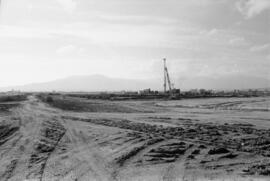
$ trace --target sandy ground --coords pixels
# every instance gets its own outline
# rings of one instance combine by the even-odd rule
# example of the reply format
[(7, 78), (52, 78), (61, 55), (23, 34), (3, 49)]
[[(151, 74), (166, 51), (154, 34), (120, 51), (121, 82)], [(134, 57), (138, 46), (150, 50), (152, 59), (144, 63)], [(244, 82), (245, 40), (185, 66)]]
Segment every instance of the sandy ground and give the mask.
[(176, 101), (104, 101), (84, 100), (72, 98), (60, 98), (59, 101), (66, 99), (73, 102), (67, 111), (56, 105), (50, 105), (41, 101), (36, 96), (29, 96), (27, 101), (8, 103), (0, 103), (0, 180), (41, 180), (45, 181), (58, 180), (87, 180), (108, 181), (119, 180), (123, 181), (130, 180), (151, 180), (178, 181), (213, 180), (270, 180), (270, 129), (269, 98), (215, 99), (184, 100)]

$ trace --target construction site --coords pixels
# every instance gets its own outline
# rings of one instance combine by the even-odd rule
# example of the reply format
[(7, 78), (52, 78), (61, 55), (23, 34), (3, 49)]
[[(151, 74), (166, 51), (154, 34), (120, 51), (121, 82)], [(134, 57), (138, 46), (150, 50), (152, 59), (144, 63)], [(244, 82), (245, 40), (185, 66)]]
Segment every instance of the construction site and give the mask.
[[(85, 92), (79, 93), (75, 93), (77, 92), (71, 93), (65, 93), (70, 96), (86, 98), (91, 99), (95, 99), (116, 100), (130, 100), (143, 99), (147, 100), (156, 99), (165, 99), (169, 100), (176, 99), (174, 100), (179, 99), (181, 98), (180, 89), (178, 89), (174, 88), (174, 83), (171, 81), (168, 69), (166, 64), (166, 60), (164, 57), (163, 62), (163, 70), (164, 74), (163, 87), (163, 91), (153, 90), (149, 88), (143, 90), (135, 91), (129, 91), (111, 92), (107, 92), (87, 93), (83, 93)], [(51, 94), (57, 94), (57, 92), (55, 92)]]
[(164, 57), (163, 62), (163, 85), (160, 80), (160, 86), (164, 90), (153, 90), (150, 88), (145, 89), (136, 91), (124, 91), (126, 90), (115, 92), (94, 92), (96, 93), (88, 92), (55, 92), (57, 91), (50, 92), (50, 95), (65, 95), (73, 97), (77, 97), (89, 99), (112, 100), (118, 101), (121, 100), (178, 100), (182, 99), (201, 98), (214, 98), (247, 97), (264, 97), (270, 96), (270, 89), (258, 89), (236, 90), (226, 90), (228, 91), (220, 90), (193, 89), (186, 91), (182, 91), (178, 88), (174, 88), (174, 83), (171, 79), (168, 68), (166, 64), (166, 60)]
[(66, 94), (34, 93), (22, 93), (18, 95), (0, 95), (0, 180), (7, 181), (32, 180), (53, 181), (59, 180), (102, 181), (136, 181), (141, 180), (154, 181), (159, 180), (170, 181), (174, 180), (193, 181), (209, 180), (224, 181), (243, 181), (248, 180), (268, 181), (270, 174), (270, 142), (269, 97), (224, 98), (171, 100), (157, 99), (146, 100), (142, 99), (128, 100), (117, 100), (95, 99), (72, 96)]
[(0, 0), (0, 181), (270, 181), (270, 53), (270, 31), (269, 26), (270, 0), (100, 0)]
[(163, 91), (154, 91), (147, 89), (137, 92), (103, 93), (77, 93), (37, 92), (19, 93), (15, 92), (0, 94), (0, 180), (7, 181), (32, 180), (47, 181), (65, 180), (96, 181), (136, 181), (140, 180), (155, 181), (159, 180), (170, 181), (176, 180), (187, 181), (200, 181), (204, 180), (227, 181), (244, 180), (265, 181), (269, 180), (270, 172), (270, 114), (269, 106), (270, 100), (268, 95), (259, 96), (257, 91), (247, 94), (237, 92), (223, 93), (219, 95), (202, 90), (197, 93), (187, 94), (174, 87), (164, 58), (164, 74)]

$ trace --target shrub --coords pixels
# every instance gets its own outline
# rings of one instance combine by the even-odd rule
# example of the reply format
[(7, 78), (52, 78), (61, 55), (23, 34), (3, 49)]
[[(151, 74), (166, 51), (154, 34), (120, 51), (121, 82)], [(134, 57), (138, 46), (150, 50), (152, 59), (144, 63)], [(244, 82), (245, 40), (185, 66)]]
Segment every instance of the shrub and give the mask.
[(54, 101), (52, 97), (50, 96), (49, 95), (46, 99), (46, 102), (51, 103)]

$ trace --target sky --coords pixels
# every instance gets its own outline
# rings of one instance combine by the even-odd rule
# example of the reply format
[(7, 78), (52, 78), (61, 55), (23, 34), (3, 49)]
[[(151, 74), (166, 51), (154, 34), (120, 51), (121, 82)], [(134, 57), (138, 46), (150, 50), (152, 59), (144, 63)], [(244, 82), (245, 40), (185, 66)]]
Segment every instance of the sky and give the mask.
[[(0, 87), (48, 81), (75, 75), (84, 75), (99, 74), (111, 77), (133, 79), (163, 79), (162, 59), (166, 57), (171, 78), (177, 86), (189, 87), (188, 80), (197, 81), (203, 86), (203, 80), (215, 79), (228, 81), (235, 78), (252, 78), (249, 80), (270, 79), (270, 0), (264, 0), (118, 0), (1, 0), (0, 13)], [(257, 82), (251, 81), (250, 88)], [(184, 86), (180, 81), (185, 81)]]

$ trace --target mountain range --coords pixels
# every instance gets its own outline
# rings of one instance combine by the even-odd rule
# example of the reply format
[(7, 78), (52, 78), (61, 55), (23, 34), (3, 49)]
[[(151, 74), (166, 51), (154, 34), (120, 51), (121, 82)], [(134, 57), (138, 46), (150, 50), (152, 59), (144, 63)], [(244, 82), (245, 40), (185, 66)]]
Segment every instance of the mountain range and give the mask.
[[(163, 79), (148, 79), (144, 80), (136, 79), (114, 78), (107, 77), (102, 75), (82, 75), (80, 76), (73, 76), (65, 78), (47, 82), (39, 83), (35, 83), (18, 86), (0, 87), (0, 91), (20, 90), (21, 91), (87, 91), (91, 92), (96, 91), (122, 91), (120, 90), (135, 91), (150, 88), (154, 90), (163, 90)], [(255, 77), (241, 76), (237, 76), (217, 77), (192, 77), (180, 78), (172, 80), (175, 84), (175, 88), (181, 88), (181, 90), (185, 90), (198, 88), (211, 89), (238, 89), (261, 88), (265, 88), (270, 87), (270, 80), (267, 78)]]
[(138, 90), (148, 88), (155, 89), (159, 89), (160, 86), (158, 82), (154, 80), (141, 80), (129, 79), (115, 78), (111, 78), (101, 75), (89, 75), (85, 76), (73, 76), (65, 78), (47, 82), (39, 83), (35, 83), (24, 85), (18, 86), (0, 87), (0, 91), (20, 90), (21, 91), (111, 91), (132, 90)]

